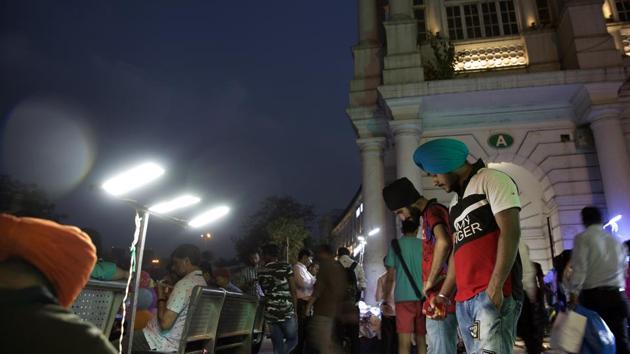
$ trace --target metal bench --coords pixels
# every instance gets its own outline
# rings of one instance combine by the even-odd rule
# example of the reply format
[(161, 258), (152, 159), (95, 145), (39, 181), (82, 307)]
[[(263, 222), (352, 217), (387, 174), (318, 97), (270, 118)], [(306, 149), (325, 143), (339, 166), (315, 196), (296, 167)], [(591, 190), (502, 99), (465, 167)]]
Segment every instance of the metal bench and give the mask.
[(86, 285), (70, 308), (72, 312), (84, 320), (89, 322), (100, 328), (106, 337), (109, 337), (116, 315), (120, 308), (123, 300), (126, 284), (122, 282), (118, 282), (90, 280)]
[(210, 353), (250, 354), (252, 350), (254, 327), (255, 320), (257, 315), (258, 299), (251, 296), (235, 293), (227, 292), (221, 313), (216, 336), (217, 341), (213, 349)]
[(253, 328), (252, 336), (253, 348), (259, 348), (261, 344), (264, 339), (264, 306), (263, 302), (259, 301), (256, 311), (256, 315), (254, 323)]

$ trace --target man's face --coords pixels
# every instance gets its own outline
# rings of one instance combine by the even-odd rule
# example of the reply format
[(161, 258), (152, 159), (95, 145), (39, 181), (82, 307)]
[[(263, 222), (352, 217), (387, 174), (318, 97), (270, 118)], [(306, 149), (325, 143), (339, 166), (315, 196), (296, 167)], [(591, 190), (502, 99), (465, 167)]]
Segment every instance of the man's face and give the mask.
[(190, 265), (190, 261), (187, 257), (185, 258), (181, 258), (173, 257), (172, 260), (172, 268), (175, 273), (179, 276), (181, 277), (186, 275), (187, 273), (188, 266)]
[(448, 173), (446, 174), (432, 174), (428, 175), (432, 178), (434, 186), (438, 187), (444, 190), (445, 192), (450, 193), (454, 191), (457, 185), (458, 181), (457, 176), (453, 173)]
[(408, 206), (410, 207), (405, 207), (395, 210), (394, 212), (400, 219), (402, 221), (409, 219), (411, 219), (415, 222), (419, 224), (420, 220), (421, 213), (419, 209), (417, 207), (413, 206)]
[(301, 260), (301, 263), (308, 267), (313, 262), (312, 257), (304, 256), (303, 256)]
[(260, 261), (260, 255), (258, 253), (255, 253), (251, 254), (249, 259), (252, 265), (257, 265)]

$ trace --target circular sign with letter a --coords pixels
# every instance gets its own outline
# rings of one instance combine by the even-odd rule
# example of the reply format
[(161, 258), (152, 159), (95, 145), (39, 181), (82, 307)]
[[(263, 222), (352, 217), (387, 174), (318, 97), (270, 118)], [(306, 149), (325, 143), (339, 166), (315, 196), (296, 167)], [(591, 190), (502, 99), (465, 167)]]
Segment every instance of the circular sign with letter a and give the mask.
[(488, 144), (493, 147), (499, 149), (509, 148), (509, 147), (513, 145), (514, 140), (512, 136), (508, 134), (504, 133), (498, 133), (500, 134), (495, 134), (490, 136), (488, 140)]

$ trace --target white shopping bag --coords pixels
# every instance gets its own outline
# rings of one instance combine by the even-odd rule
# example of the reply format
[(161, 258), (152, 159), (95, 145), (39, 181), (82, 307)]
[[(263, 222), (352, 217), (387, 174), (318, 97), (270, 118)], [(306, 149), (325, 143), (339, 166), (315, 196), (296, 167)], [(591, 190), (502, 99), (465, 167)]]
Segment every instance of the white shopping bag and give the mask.
[(567, 312), (560, 312), (555, 321), (551, 333), (550, 343), (552, 348), (562, 350), (571, 353), (578, 353), (580, 352), (587, 324), (587, 318), (573, 311), (569, 311)]

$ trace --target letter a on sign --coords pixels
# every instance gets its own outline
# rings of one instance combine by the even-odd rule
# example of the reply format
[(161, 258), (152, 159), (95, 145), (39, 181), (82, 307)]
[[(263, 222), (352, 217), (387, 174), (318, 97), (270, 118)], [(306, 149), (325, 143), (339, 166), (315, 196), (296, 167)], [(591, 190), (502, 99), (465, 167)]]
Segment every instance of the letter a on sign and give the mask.
[(488, 144), (494, 148), (499, 149), (503, 149), (508, 148), (513, 145), (514, 141), (513, 137), (508, 134), (504, 133), (499, 133), (493, 135), (489, 137), (488, 142)]
[(498, 135), (495, 147), (499, 148), (500, 147), (508, 147), (508, 145), (504, 136), (502, 135)]

